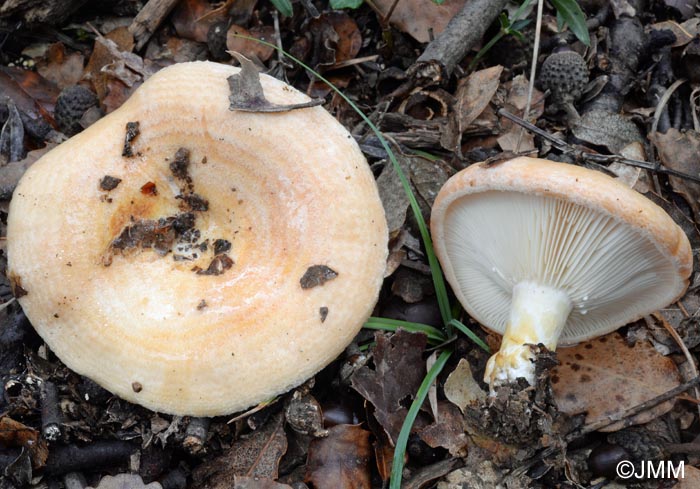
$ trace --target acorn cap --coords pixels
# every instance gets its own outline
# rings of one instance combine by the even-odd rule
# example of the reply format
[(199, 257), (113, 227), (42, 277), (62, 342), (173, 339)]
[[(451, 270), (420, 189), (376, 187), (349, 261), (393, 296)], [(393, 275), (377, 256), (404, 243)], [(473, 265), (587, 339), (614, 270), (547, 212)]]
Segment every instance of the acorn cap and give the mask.
[[(230, 111), (228, 77), (240, 69), (205, 61), (169, 66), (148, 79), (123, 106), (43, 157), (28, 170), (13, 195), (8, 222), (8, 270), (17, 298), (34, 327), (64, 364), (119, 396), (157, 411), (182, 415), (211, 416), (234, 412), (272, 398), (303, 382), (333, 360), (348, 345), (373, 309), (382, 283), (387, 253), (387, 226), (373, 176), (353, 137), (323, 108), (317, 107), (270, 114)], [(307, 102), (308, 97), (270, 76), (259, 76), (266, 97), (275, 104)]]
[(431, 228), (435, 249), (447, 279), (461, 303), (472, 317), (493, 331), (503, 334), (509, 319), (514, 287), (518, 284), (532, 284), (563, 292), (570, 302), (571, 309), (558, 341), (558, 345), (570, 345), (605, 334), (673, 302), (685, 292), (692, 269), (692, 254), (688, 239), (682, 230), (660, 207), (620, 182), (599, 172), (572, 165), (531, 158), (517, 158), (497, 165), (475, 164), (453, 176), (441, 190), (432, 209)]

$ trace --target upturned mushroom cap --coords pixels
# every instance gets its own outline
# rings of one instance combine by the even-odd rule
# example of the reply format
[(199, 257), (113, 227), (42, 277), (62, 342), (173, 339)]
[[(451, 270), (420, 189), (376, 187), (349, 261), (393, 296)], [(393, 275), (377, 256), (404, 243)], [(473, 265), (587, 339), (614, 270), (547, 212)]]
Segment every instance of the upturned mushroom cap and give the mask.
[(571, 303), (560, 308), (568, 314), (558, 345), (570, 345), (602, 335), (673, 302), (685, 292), (692, 269), (692, 255), (687, 236), (662, 209), (638, 193), (602, 173), (571, 165), (530, 158), (518, 158), (494, 165), (475, 164), (453, 176), (441, 190), (432, 209), (431, 229), (437, 256), (458, 299), (472, 317), (491, 330), (503, 334), (509, 321), (514, 287), (518, 284), (533, 284), (564, 293)]
[[(206, 416), (231, 413), (271, 398), (303, 382), (334, 359), (352, 339), (371, 312), (381, 287), (387, 252), (387, 227), (373, 176), (353, 137), (321, 107), (269, 114), (230, 111), (228, 77), (239, 69), (214, 63), (198, 62), (171, 66), (150, 77), (122, 107), (46, 155), (26, 172), (11, 201), (8, 228), (8, 269), (18, 300), (37, 331), (65, 364), (123, 398), (161, 412)], [(279, 104), (306, 102), (309, 98), (276, 79), (260, 76), (266, 99)]]

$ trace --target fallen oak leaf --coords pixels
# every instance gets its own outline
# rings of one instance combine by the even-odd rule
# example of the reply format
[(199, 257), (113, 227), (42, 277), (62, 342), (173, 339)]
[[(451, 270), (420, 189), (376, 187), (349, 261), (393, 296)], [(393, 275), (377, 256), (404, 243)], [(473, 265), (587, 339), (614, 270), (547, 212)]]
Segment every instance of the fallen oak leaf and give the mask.
[(268, 113), (277, 112), (286, 112), (292, 110), (317, 106), (323, 104), (323, 99), (314, 99), (302, 103), (285, 105), (272, 103), (265, 98), (259, 76), (259, 72), (253, 62), (237, 52), (229, 53), (236, 58), (241, 64), (241, 71), (227, 78), (230, 89), (230, 94), (229, 99), (230, 103), (229, 110), (233, 111), (260, 112)]
[(307, 470), (305, 481), (310, 482), (317, 488), (354, 489), (371, 489), (371, 483), (369, 463), (371, 451), (369, 440), (370, 432), (357, 425), (349, 425), (341, 424), (331, 428), (327, 437), (313, 440), (310, 445), (307, 463)]
[[(561, 364), (551, 370), (551, 381), (557, 406), (563, 412), (570, 415), (586, 413), (586, 426), (605, 419), (614, 419), (629, 409), (668, 391), (680, 385), (680, 375), (673, 361), (661, 355), (647, 341), (640, 341), (630, 347), (617, 332), (568, 348), (557, 349), (557, 357)], [(646, 423), (672, 409), (674, 401), (670, 400), (635, 416), (632, 424)], [(599, 430), (607, 432), (616, 431), (624, 427), (621, 420)]]
[(438, 405), (439, 420), (423, 428), (419, 432), (420, 438), (432, 448), (442, 447), (448, 450), (453, 457), (461, 457), (466, 456), (468, 441), (465, 419), (458, 407), (448, 401), (440, 401)]
[(391, 442), (395, 443), (407, 413), (406, 400), (412, 398), (419, 387), (425, 374), (425, 362), (421, 358), (427, 342), (425, 334), (408, 333), (404, 330), (400, 330), (391, 336), (379, 332), (375, 334), (376, 345), (373, 351), (375, 370), (365, 366), (357, 370), (351, 378), (351, 386), (375, 407), (374, 415), (384, 430), (389, 436)]

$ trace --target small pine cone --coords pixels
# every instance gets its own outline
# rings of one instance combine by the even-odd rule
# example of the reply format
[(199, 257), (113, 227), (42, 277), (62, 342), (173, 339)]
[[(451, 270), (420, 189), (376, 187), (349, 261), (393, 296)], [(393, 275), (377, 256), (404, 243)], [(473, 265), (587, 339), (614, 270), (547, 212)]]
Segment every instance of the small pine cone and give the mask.
[(539, 80), (542, 88), (550, 91), (550, 96), (554, 104), (572, 103), (579, 99), (583, 93), (583, 91), (588, 82), (589, 74), (585, 60), (578, 53), (569, 50), (552, 53), (543, 63)]
[(97, 105), (98, 101), (96, 95), (88, 89), (80, 85), (74, 85), (64, 89), (59, 95), (55, 107), (54, 113), (55, 119), (63, 133), (69, 136), (79, 133), (83, 128), (80, 123), (82, 117), (85, 112), (92, 107)]

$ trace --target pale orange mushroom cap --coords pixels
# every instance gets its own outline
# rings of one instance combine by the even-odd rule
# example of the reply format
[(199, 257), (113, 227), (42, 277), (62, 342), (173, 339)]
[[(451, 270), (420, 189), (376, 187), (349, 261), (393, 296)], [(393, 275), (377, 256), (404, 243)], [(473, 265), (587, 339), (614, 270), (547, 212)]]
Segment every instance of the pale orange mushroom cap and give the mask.
[(504, 335), (501, 349), (487, 364), (486, 380), (493, 386), (523, 376), (532, 383), (534, 373), (529, 350), (522, 345), (542, 343), (552, 350), (558, 345), (570, 345), (605, 334), (673, 302), (685, 292), (693, 266), (690, 244), (682, 229), (658, 206), (635, 191), (603, 173), (572, 165), (531, 158), (518, 158), (494, 165), (475, 164), (453, 176), (441, 190), (432, 209), (431, 228), (435, 249), (447, 279), (460, 302), (471, 316), (489, 329)]
[[(230, 111), (228, 77), (239, 69), (209, 62), (175, 64), (155, 74), (119, 109), (46, 155), (29, 169), (13, 194), (8, 221), (8, 269), (18, 299), (32, 324), (54, 352), (71, 369), (90, 378), (118, 396), (160, 412), (204, 416), (232, 413), (269, 399), (296, 386), (330, 363), (349, 343), (373, 310), (382, 281), (387, 253), (387, 224), (374, 180), (365, 159), (350, 134), (324, 108), (316, 107), (271, 114)], [(309, 98), (275, 78), (260, 76), (267, 100), (280, 104), (305, 102)], [(134, 156), (123, 156), (127, 124), (139, 122), (138, 135), (128, 144)]]

